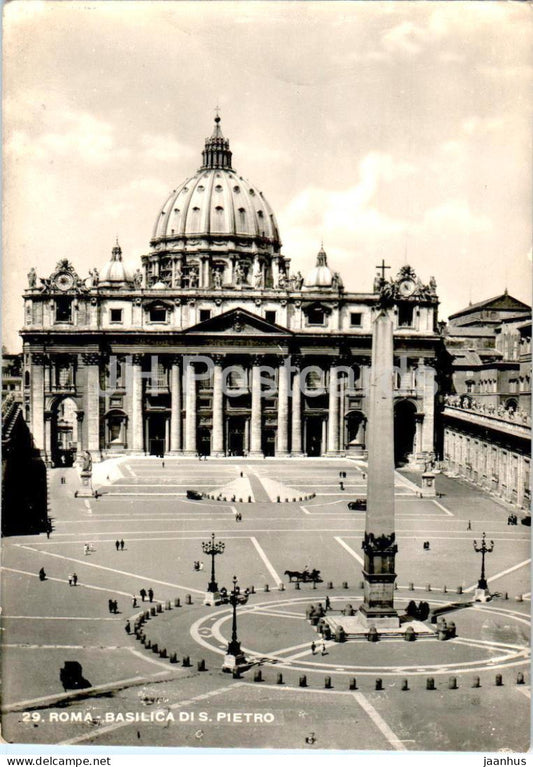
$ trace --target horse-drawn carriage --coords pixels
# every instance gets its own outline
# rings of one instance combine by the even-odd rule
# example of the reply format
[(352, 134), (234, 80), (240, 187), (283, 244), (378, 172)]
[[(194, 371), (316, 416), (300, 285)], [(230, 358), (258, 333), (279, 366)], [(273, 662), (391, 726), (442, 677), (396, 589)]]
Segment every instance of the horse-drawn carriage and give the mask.
[(322, 579), (320, 576), (320, 570), (314, 569), (310, 571), (306, 569), (302, 571), (298, 571), (286, 570), (283, 573), (289, 577), (289, 582), (305, 582), (321, 583)]

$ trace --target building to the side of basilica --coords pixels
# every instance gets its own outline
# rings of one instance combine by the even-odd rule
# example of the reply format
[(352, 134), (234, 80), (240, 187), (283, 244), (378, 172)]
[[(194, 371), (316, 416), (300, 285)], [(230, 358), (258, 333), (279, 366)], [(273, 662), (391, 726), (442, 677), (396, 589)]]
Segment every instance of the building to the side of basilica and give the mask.
[[(291, 273), (290, 259), (283, 255), (275, 215), (261, 192), (233, 170), (229, 141), (223, 137), (218, 116), (212, 136), (206, 139), (200, 169), (174, 190), (158, 212), (148, 255), (142, 256), (142, 268), (129, 275), (118, 242), (99, 274), (95, 268), (85, 278), (64, 258), (53, 273), (42, 278), (32, 268), (24, 297), (23, 358), (23, 409), (36, 443), (50, 466), (68, 463), (82, 450), (90, 450), (95, 460), (119, 454), (312, 455), (364, 454), (372, 323), (384, 269), (370, 293), (346, 292), (341, 276), (330, 268), (323, 247), (306, 277)], [(441, 341), (437, 324), (438, 301), (434, 279), (425, 284), (405, 265), (392, 282), (397, 301), (394, 306), (396, 458), (422, 465), (434, 458), (436, 376), (437, 356)]]

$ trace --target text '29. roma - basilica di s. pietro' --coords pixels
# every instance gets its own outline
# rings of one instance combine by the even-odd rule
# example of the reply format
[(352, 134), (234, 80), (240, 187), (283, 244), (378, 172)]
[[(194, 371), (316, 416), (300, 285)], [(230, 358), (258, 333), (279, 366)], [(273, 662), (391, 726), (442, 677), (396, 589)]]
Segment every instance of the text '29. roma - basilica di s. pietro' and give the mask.
[[(107, 264), (84, 277), (64, 258), (46, 279), (31, 270), (25, 300), (23, 385), (25, 414), (36, 443), (49, 465), (68, 465), (85, 449), (97, 460), (117, 454), (306, 455), (364, 454), (371, 342), (371, 323), (384, 273), (377, 277), (372, 292), (346, 292), (340, 274), (332, 270), (322, 246), (306, 277), (290, 271), (290, 258), (283, 255), (275, 216), (263, 193), (233, 169), (231, 152), (217, 116), (213, 133), (205, 142), (200, 169), (172, 191), (157, 213), (149, 254), (142, 256), (142, 270), (128, 274), (118, 241)], [(395, 295), (395, 451), (397, 460), (422, 464), (434, 456), (435, 364), (439, 342), (435, 281), (424, 283), (405, 265), (392, 282)]]

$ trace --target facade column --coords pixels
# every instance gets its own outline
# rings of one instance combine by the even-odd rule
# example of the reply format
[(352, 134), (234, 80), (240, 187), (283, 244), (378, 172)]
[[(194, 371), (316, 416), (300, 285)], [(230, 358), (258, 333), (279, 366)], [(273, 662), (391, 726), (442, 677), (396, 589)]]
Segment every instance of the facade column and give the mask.
[[(100, 359), (98, 353), (87, 353), (82, 355), (82, 360), (86, 369), (84, 411), (86, 415), (86, 449), (93, 453), (98, 453), (100, 446), (99, 432), (100, 426), (100, 380), (99, 363)], [(92, 459), (95, 460), (94, 454)]]
[(42, 354), (32, 353), (31, 359), (31, 430), (36, 448), (44, 450), (45, 446), (44, 431), (44, 380), (45, 366), (47, 362), (46, 356)]
[(339, 452), (339, 389), (338, 368), (333, 363), (330, 367), (329, 386), (328, 426), (327, 439), (327, 455), (337, 455)]
[(197, 438), (196, 385), (195, 371), (193, 362), (189, 362), (185, 371), (185, 444), (185, 454), (194, 455), (197, 453)]
[(413, 456), (415, 459), (421, 454), (422, 450), (422, 437), (423, 431), (424, 413), (415, 413), (415, 435), (413, 449)]
[(223, 437), (224, 433), (223, 428), (224, 422), (223, 401), (223, 385), (222, 387), (223, 372), (222, 365), (224, 357), (221, 355), (214, 355), (213, 359), (214, 363), (213, 396), (212, 431), (211, 455), (220, 456), (224, 455), (224, 441)]
[(288, 422), (289, 400), (288, 396), (289, 390), (289, 369), (285, 362), (285, 358), (282, 358), (278, 368), (278, 414), (277, 435), (276, 456), (288, 455)]
[(260, 457), (263, 455), (262, 450), (261, 418), (262, 416), (261, 412), (262, 408), (260, 366), (261, 358), (257, 356), (252, 359), (251, 406), (250, 431), (250, 446), (249, 453), (251, 457)]
[(52, 466), (51, 425), (52, 419), (52, 411), (44, 411), (44, 442), (45, 464), (48, 466)]
[(77, 426), (76, 438), (77, 448), (77, 455), (80, 455), (83, 450), (83, 428), (84, 412), (79, 410), (76, 414)]
[(424, 419), (422, 431), (421, 451), (433, 458), (434, 456), (434, 412), (435, 390), (435, 370), (433, 366), (434, 360), (429, 360), (419, 359), (419, 366), (423, 371), (423, 405)]
[(143, 403), (142, 380), (142, 355), (137, 354), (132, 356), (131, 387), (131, 450), (137, 453), (143, 453)]
[(296, 368), (293, 379), (292, 386), (292, 424), (291, 447), (291, 454), (295, 456), (302, 455), (302, 424), (301, 401), (301, 358), (297, 357), (293, 359), (293, 364)]
[(170, 450), (173, 454), (181, 451), (181, 428), (182, 424), (181, 417), (181, 392), (180, 361), (178, 356), (172, 359), (171, 370), (171, 399)]

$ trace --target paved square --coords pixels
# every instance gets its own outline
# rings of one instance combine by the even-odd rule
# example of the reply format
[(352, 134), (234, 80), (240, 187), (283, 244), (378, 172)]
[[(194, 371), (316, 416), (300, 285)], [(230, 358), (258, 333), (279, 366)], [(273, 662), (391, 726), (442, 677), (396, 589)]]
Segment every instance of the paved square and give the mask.
[[(438, 476), (439, 499), (421, 499), (413, 482), (397, 474), (396, 501), (398, 609), (421, 599), (436, 607), (456, 602), (457, 609), (445, 615), (457, 625), (457, 638), (445, 642), (437, 639), (325, 642), (306, 619), (306, 609), (329, 598), (334, 616), (361, 604), (363, 512), (347, 510), (347, 501), (366, 495), (365, 464), (342, 459), (228, 460), (122, 459), (94, 466), (99, 498), (73, 498), (80, 482), (76, 470), (50, 470), (52, 533), (48, 540), (44, 535), (3, 539), (4, 611), (4, 737), (11, 742), (112, 745), (215, 746), (423, 750), (526, 750), (529, 745), (529, 528), (507, 526), (507, 509), (464, 482)], [(222, 661), (231, 632), (231, 607), (202, 605), (211, 563), (200, 545), (214, 534), (226, 547), (216, 559), (216, 581), (230, 589), (233, 575), (253, 593), (238, 610), (238, 637), (254, 665), (237, 680), (221, 671)], [(485, 605), (470, 604), (482, 564), (471, 543), (485, 532), (495, 545), (487, 560), (487, 576), (494, 599)], [(58, 675), (65, 660), (81, 662), (88, 689), (64, 692)], [(150, 606), (161, 610), (142, 625), (143, 642), (125, 631), (126, 622)], [(285, 570), (320, 569), (321, 583), (290, 584)], [(186, 499), (187, 488), (206, 492), (227, 487), (234, 493), (225, 501)], [(155, 591), (153, 604), (141, 603), (140, 589)], [(252, 502), (240, 501), (239, 488), (251, 488)], [(315, 497), (292, 503), (292, 492)], [(117, 600), (118, 613), (109, 612), (109, 600)], [(74, 571), (79, 578), (76, 587), (67, 582)], [(202, 571), (192, 569), (195, 560), (204, 562)], [(426, 689), (428, 677), (434, 680), (435, 690)], [(516, 684), (518, 674), (524, 674), (526, 684)], [(288, 502), (279, 488), (290, 488)], [(48, 580), (37, 578), (42, 566)], [(340, 471), (348, 473), (341, 488)]]

